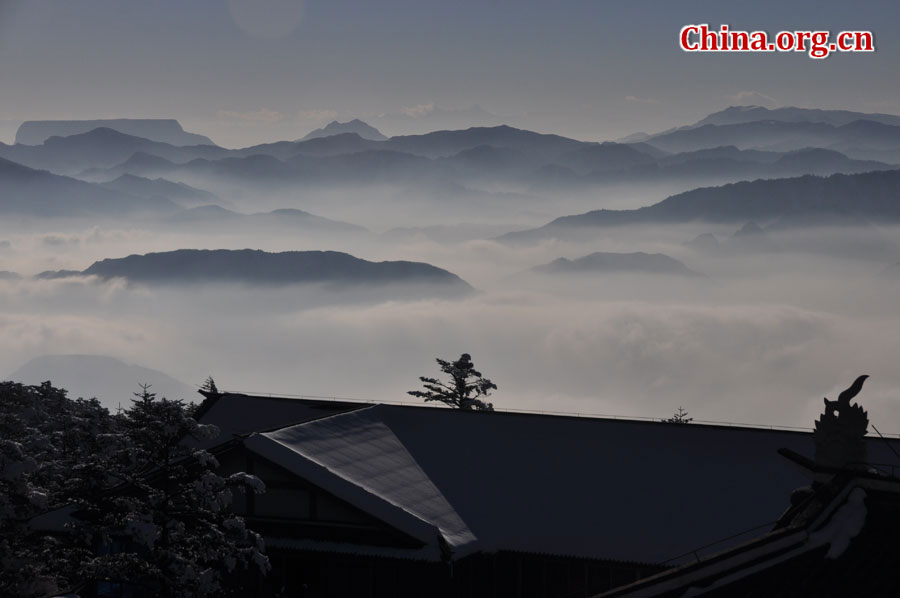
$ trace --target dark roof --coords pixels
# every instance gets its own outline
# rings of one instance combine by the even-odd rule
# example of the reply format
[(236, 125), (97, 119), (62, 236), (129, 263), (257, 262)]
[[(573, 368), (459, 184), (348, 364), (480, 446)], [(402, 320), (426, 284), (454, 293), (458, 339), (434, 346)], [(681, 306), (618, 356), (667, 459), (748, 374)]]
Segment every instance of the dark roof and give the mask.
[(201, 444), (206, 448), (231, 440), (234, 436), (275, 429), (341, 412), (366, 407), (363, 403), (321, 399), (309, 399), (257, 396), (226, 392), (217, 394), (201, 393), (206, 397), (199, 406), (195, 416), (200, 423), (215, 425), (220, 431), (218, 436)]
[[(414, 535), (434, 532), (458, 552), (507, 550), (659, 564), (703, 546), (779, 519), (793, 490), (808, 483), (802, 472), (788, 464), (776, 453), (781, 447), (812, 455), (811, 434), (773, 430), (523, 414), (475, 412), (425, 407), (377, 405), (292, 425), (276, 432), (251, 435), (245, 445), (302, 476), (313, 476), (316, 482), (356, 506), (385, 518)], [(896, 460), (882, 442), (869, 442), (872, 461)], [(740, 537), (716, 546), (717, 551), (741, 541)]]

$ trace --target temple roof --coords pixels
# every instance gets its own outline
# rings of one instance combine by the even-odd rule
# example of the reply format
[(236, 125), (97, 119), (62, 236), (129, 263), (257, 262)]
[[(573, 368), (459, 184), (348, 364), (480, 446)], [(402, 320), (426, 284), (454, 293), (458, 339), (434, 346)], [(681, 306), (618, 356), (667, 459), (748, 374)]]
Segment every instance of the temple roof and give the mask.
[[(794, 489), (809, 483), (803, 472), (787, 463), (776, 451), (784, 447), (802, 454), (813, 454), (812, 434), (752, 428), (673, 424), (516, 413), (471, 412), (427, 407), (373, 405), (250, 436), (245, 445), (404, 531), (422, 539), (434, 529), (458, 557), (469, 551), (510, 550), (646, 563), (679, 562), (677, 558), (714, 542), (716, 551), (750, 538), (740, 534), (777, 521)], [(883, 441), (869, 441), (871, 460), (885, 462), (895, 458)]]

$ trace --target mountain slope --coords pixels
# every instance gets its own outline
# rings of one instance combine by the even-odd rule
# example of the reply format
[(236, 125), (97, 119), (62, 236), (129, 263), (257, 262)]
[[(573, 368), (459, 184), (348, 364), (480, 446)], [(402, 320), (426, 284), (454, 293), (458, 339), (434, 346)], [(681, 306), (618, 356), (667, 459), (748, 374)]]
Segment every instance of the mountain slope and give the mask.
[(658, 253), (648, 254), (643, 252), (623, 253), (596, 252), (573, 260), (558, 258), (552, 262), (534, 267), (534, 271), (551, 274), (588, 273), (611, 273), (658, 274), (695, 277), (703, 276), (692, 270), (679, 261), (667, 255)]
[(510, 233), (499, 238), (505, 241), (526, 241), (563, 235), (574, 229), (633, 224), (656, 224), (696, 222), (744, 223), (751, 220), (762, 223), (819, 220), (825, 217), (832, 223), (846, 222), (855, 226), (860, 220), (887, 223), (900, 222), (900, 169), (851, 175), (836, 174), (825, 178), (814, 176), (735, 183), (717, 187), (705, 187), (671, 196), (656, 204), (632, 210), (600, 210), (559, 218), (540, 228)]
[(202, 135), (185, 132), (180, 123), (173, 119), (105, 119), (101, 120), (84, 120), (26, 121), (20, 125), (16, 134), (15, 143), (30, 145), (39, 145), (45, 142), (48, 138), (56, 136), (63, 137), (80, 134), (103, 127), (115, 130), (122, 133), (178, 146), (197, 145), (214, 145), (210, 139)]
[(172, 182), (162, 178), (150, 179), (128, 174), (124, 174), (113, 180), (100, 185), (106, 188), (142, 197), (162, 196), (185, 206), (192, 206), (209, 204), (219, 202), (219, 198), (212, 193), (181, 183)]
[(176, 162), (184, 162), (197, 158), (216, 158), (228, 155), (229, 151), (213, 145), (177, 146), (127, 134), (108, 128), (98, 128), (90, 131), (65, 137), (54, 136), (47, 139), (40, 145), (0, 145), (0, 156), (36, 168), (46, 169), (60, 174), (74, 174), (93, 168), (108, 168), (125, 161), (136, 153), (141, 152), (164, 158)]
[(391, 149), (429, 157), (447, 157), (468, 149), (484, 145), (509, 148), (525, 152), (532, 152), (550, 158), (575, 149), (593, 144), (555, 135), (542, 134), (503, 125), (495, 127), (475, 127), (463, 130), (447, 131), (438, 131), (422, 135), (398, 136), (391, 138), (384, 144)]
[(162, 213), (175, 210), (177, 206), (166, 198), (144, 198), (104, 188), (98, 185), (55, 174), (42, 170), (37, 170), (0, 158), (0, 213), (49, 218), (54, 217), (113, 217), (141, 213)]
[(324, 127), (312, 131), (303, 137), (302, 141), (342, 134), (351, 133), (359, 135), (361, 138), (376, 141), (383, 141), (389, 139), (375, 128), (357, 118), (347, 122), (341, 123), (335, 120)]
[(866, 120), (894, 126), (900, 126), (900, 116), (887, 114), (873, 113), (863, 113), (844, 110), (829, 110), (789, 107), (770, 109), (759, 106), (731, 106), (723, 110), (711, 114), (694, 124), (691, 128), (710, 124), (717, 125), (736, 124), (757, 121), (806, 122), (826, 123), (835, 126), (841, 126), (859, 120)]
[(860, 120), (838, 126), (816, 122), (787, 122), (769, 120), (745, 122), (734, 124), (707, 124), (691, 128), (684, 128), (650, 137), (646, 143), (670, 152), (685, 152), (720, 146), (735, 146), (741, 149), (758, 149), (782, 151), (789, 151), (812, 147), (837, 150), (851, 157), (861, 159), (876, 159), (891, 158), (891, 162), (896, 162), (900, 153), (900, 125), (890, 125), (874, 121)]
[(629, 145), (623, 144), (606, 142), (601, 144), (586, 146), (567, 152), (557, 158), (556, 163), (572, 170), (579, 174), (587, 174), (622, 171), (657, 162), (656, 158)]
[(401, 261), (369, 262), (344, 253), (329, 251), (293, 251), (278, 253), (270, 253), (258, 250), (200, 250), (184, 249), (174, 251), (103, 260), (95, 263), (81, 273), (106, 279), (121, 277), (133, 282), (153, 284), (191, 284), (215, 282), (233, 282), (257, 285), (276, 286), (305, 283), (328, 283), (334, 287), (361, 285), (414, 284), (434, 286), (442, 292), (456, 295), (470, 293), (473, 289), (466, 282), (450, 272), (424, 263)]
[(167, 227), (180, 227), (203, 232), (229, 232), (245, 234), (264, 234), (277, 230), (325, 237), (342, 234), (362, 235), (368, 232), (366, 228), (345, 222), (324, 218), (298, 209), (279, 209), (270, 212), (243, 214), (226, 209), (216, 205), (203, 205), (179, 211), (165, 217), (163, 221)]

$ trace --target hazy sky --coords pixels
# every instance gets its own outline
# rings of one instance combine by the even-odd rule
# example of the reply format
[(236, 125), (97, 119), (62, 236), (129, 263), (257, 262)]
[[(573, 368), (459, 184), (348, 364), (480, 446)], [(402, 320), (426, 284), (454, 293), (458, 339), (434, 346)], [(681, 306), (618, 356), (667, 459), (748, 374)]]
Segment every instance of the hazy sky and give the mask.
[[(130, 221), (87, 226), (49, 221), (26, 231), (0, 219), (0, 270), (18, 271), (24, 279), (0, 281), (0, 376), (35, 356), (60, 353), (109, 355), (197, 383), (212, 373), (223, 388), (396, 400), (416, 386), (419, 375), (436, 373), (433, 359), (468, 352), (500, 387), (495, 403), (499, 406), (664, 417), (682, 405), (698, 418), (810, 426), (822, 403), (863, 372), (872, 376), (863, 400), (881, 429), (900, 433), (900, 374), (896, 366), (900, 337), (896, 284), (880, 273), (900, 258), (900, 230), (878, 231), (893, 241), (863, 257), (836, 258), (820, 249), (871, 237), (872, 229), (814, 232), (814, 245), (792, 252), (705, 259), (682, 245), (704, 231), (729, 239), (743, 222), (723, 229), (664, 227), (607, 231), (573, 243), (551, 240), (528, 247), (511, 247), (480, 237), (441, 244), (422, 234), (371, 236), (346, 244), (278, 229), (260, 235), (159, 232)], [(851, 3), (846, 0), (727, 2), (720, 0), (532, 1), (407, 0), (0, 0), (0, 139), (10, 140), (21, 120), (167, 117), (228, 147), (298, 137), (334, 119), (362, 118), (389, 134), (499, 123), (599, 141), (691, 123), (730, 105), (800, 106), (900, 113), (900, 4), (897, 0)], [(292, 289), (262, 293), (241, 287), (161, 289), (110, 283), (32, 280), (26, 277), (48, 269), (83, 269), (98, 259), (187, 247), (342, 250), (369, 260), (396, 259), (424, 261), (457, 273), (483, 292), (465, 301), (368, 301)], [(657, 186), (508, 194), (474, 178), (458, 197), (436, 184), (432, 198), (422, 188), (334, 186), (314, 192), (305, 187), (267, 195), (232, 186), (226, 179), (201, 181), (230, 205), (252, 212), (291, 207), (359, 224), (379, 233), (387, 228), (469, 222), (522, 229), (589, 209), (653, 204), (670, 192)], [(811, 60), (805, 53), (693, 54), (678, 49), (679, 30), (696, 22), (747, 30), (872, 30), (878, 51)], [(595, 251), (663, 251), (710, 277), (710, 284), (681, 286), (654, 279), (546, 279), (527, 270), (561, 257), (576, 258)]]
[[(900, 113), (900, 79), (895, 74), (900, 58), (900, 4), (893, 0), (850, 3), (845, 0), (729, 2), (714, 0), (543, 1), (299, 0), (0, 0), (0, 126), (0, 136), (24, 119), (132, 117), (176, 117), (187, 127), (228, 146), (299, 136), (333, 119), (365, 118), (392, 133), (430, 129), (429, 123), (468, 125), (466, 109), (476, 105), (495, 116), (480, 115), (485, 120), (588, 139), (609, 139), (640, 130), (654, 131), (694, 121), (731, 104), (791, 105)], [(776, 32), (783, 29), (873, 30), (878, 51), (873, 54), (836, 54), (818, 62), (802, 54), (685, 54), (677, 46), (681, 26), (692, 23), (729, 24), (732, 28)]]

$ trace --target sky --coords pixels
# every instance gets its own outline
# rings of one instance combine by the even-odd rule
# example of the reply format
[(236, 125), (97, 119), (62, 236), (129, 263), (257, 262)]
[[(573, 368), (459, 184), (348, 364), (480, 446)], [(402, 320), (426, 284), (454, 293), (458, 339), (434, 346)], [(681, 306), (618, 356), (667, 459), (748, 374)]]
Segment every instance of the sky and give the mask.
[[(900, 113), (900, 79), (895, 75), (900, 56), (900, 5), (891, 0), (854, 3), (843, 1), (750, 2), (634, 0), (537, 1), (333, 0), (153, 0), (0, 0), (0, 139), (9, 142), (19, 122), (30, 119), (141, 117), (178, 118), (185, 127), (230, 147), (300, 137), (332, 120), (363, 118), (390, 135), (500, 123), (588, 140), (614, 139), (638, 131), (653, 132), (688, 123), (730, 105), (800, 106)], [(676, 41), (682, 26), (695, 23), (728, 24), (734, 29), (777, 31), (788, 29), (872, 30), (876, 41), (876, 53), (833, 54), (825, 60), (813, 60), (804, 54), (701, 54), (681, 52)]]
[[(0, 220), (0, 269), (21, 273), (24, 279), (0, 281), (0, 374), (14, 371), (33, 356), (62, 353), (110, 355), (196, 384), (213, 374), (222, 388), (402, 401), (422, 374), (434, 374), (434, 359), (468, 352), (499, 386), (497, 407), (664, 417), (684, 405), (697, 419), (810, 426), (822, 403), (862, 373), (871, 374), (864, 401), (884, 430), (900, 433), (900, 377), (895, 364), (900, 342), (895, 285), (878, 277), (900, 254), (862, 260), (799, 252), (706, 260), (683, 245), (702, 232), (729, 239), (743, 223), (717, 229), (665, 227), (605, 233), (583, 242), (546, 242), (528, 248), (508, 247), (489, 237), (591, 209), (654, 204), (678, 188), (506, 194), (503, 187), (468, 196), (464, 205), (438, 186), (431, 197), (392, 188), (337, 187), (320, 191), (265, 194), (214, 188), (225, 204), (248, 212), (290, 207), (368, 227), (373, 236), (344, 244), (275, 231), (255, 237), (157, 231), (129, 221), (87, 226), (47, 222), (26, 231)], [(900, 114), (900, 3), (868, 2), (579, 1), (245, 0), (0, 0), (0, 140), (11, 141), (20, 122), (32, 119), (169, 118), (228, 147), (301, 137), (332, 120), (363, 119), (390, 135), (497, 123), (595, 141), (689, 124), (730, 105), (799, 106)], [(244, 289), (161, 289), (28, 278), (42, 270), (84, 269), (96, 259), (185, 248), (332, 249), (367, 259), (424, 261), (458, 274), (481, 292), (466, 301), (396, 301), (376, 303), (284, 291), (261, 294)], [(701, 23), (774, 33), (784, 29), (872, 30), (877, 51), (811, 60), (805, 53), (697, 54), (680, 51), (677, 36), (684, 25)], [(683, 289), (649, 280), (549, 282), (528, 270), (561, 257), (577, 258), (595, 251), (666, 252), (713, 279), (714, 284)], [(396, 226), (463, 225), (469, 223), (506, 227), (444, 244), (419, 233), (396, 237), (378, 234)], [(818, 239), (818, 246), (841, 245), (843, 230)], [(900, 230), (880, 231), (900, 246)], [(869, 229), (849, 233), (867, 239)]]

